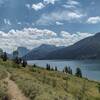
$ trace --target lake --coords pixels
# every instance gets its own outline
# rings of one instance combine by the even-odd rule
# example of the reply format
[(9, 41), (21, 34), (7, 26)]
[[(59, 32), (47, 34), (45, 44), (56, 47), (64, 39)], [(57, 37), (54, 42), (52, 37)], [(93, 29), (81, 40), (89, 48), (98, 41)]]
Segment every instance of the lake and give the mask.
[(35, 60), (31, 61), (28, 61), (28, 64), (32, 65), (35, 64), (42, 67), (46, 68), (46, 64), (49, 64), (53, 67), (57, 66), (58, 70), (62, 71), (66, 65), (67, 66), (68, 66), (72, 68), (74, 74), (75, 72), (77, 67), (81, 68), (83, 76), (89, 78), (87, 79), (93, 80), (100, 81), (100, 60)]

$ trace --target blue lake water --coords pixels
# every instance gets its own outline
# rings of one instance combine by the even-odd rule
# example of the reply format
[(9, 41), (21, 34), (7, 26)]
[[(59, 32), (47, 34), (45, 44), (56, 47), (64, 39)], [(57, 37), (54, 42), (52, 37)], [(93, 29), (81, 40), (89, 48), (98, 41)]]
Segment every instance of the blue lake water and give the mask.
[(89, 78), (87, 79), (93, 80), (100, 81), (100, 60), (35, 60), (31, 61), (28, 61), (28, 64), (32, 65), (35, 64), (45, 68), (47, 63), (48, 64), (49, 64), (53, 67), (57, 66), (57, 67), (61, 72), (63, 70), (65, 66), (68, 66), (72, 68), (74, 74), (75, 72), (77, 67), (81, 68), (83, 76)]

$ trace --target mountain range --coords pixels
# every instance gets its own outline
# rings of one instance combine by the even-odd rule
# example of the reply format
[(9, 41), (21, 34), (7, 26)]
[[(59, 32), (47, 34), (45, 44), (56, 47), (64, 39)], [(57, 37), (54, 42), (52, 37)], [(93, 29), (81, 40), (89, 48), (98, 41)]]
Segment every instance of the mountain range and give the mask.
[(23, 59), (30, 60), (45, 60), (49, 59), (47, 60), (51, 59), (49, 60), (62, 59), (100, 59), (100, 32), (98, 33), (93, 36), (88, 37), (79, 41), (76, 43), (72, 45), (67, 47), (61, 46), (58, 47), (54, 45), (43, 44), (36, 48), (34, 48), (31, 50), (30, 50), (25, 47), (18, 47), (17, 50), (19, 52), (19, 56), (23, 58)]
[(79, 41), (73, 45), (72, 45), (68, 47), (63, 48), (52, 52), (50, 53), (44, 58), (42, 59), (100, 59), (100, 33), (98, 33), (93, 36), (91, 36)]
[[(30, 50), (25, 47), (18, 47), (16, 51), (18, 51), (18, 56), (21, 57), (25, 56), (29, 51), (30, 53)], [(13, 53), (7, 53), (8, 58), (11, 59), (13, 58)]]
[(23, 57), (24, 56), (29, 52), (31, 51), (25, 47), (18, 47), (17, 49), (19, 56), (19, 57)]
[(51, 52), (56, 51), (54, 50), (58, 50), (65, 47), (61, 46), (57, 47), (58, 46), (52, 45), (43, 44), (38, 47), (33, 49), (28, 53), (24, 56), (23, 55), (23, 59), (29, 60), (33, 60), (42, 59), (45, 57), (47, 57), (45, 56)]

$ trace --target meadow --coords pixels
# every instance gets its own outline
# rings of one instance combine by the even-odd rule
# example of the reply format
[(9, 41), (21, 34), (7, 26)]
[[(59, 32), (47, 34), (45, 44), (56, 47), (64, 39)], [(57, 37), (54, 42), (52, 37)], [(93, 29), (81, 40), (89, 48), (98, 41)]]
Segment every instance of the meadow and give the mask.
[(41, 68), (37, 66), (33, 67), (34, 66), (29, 66), (29, 65), (25, 68), (24, 68), (19, 65), (13, 65), (15, 64), (11, 61), (3, 62), (1, 59), (0, 62), (0, 100), (4, 100), (1, 98), (5, 96), (3, 95), (7, 95), (7, 83), (4, 87), (5, 83), (1, 83), (2, 79), (6, 78), (7, 77), (7, 73), (8, 71), (11, 75), (10, 79), (16, 83), (21, 91), (22, 91), (22, 93), (31, 100), (100, 100), (100, 83), (98, 82), (91, 81), (87, 79), (83, 78), (79, 78), (73, 75), (62, 73), (64, 72), (56, 71), (49, 71), (43, 68)]
[(4, 80), (7, 76), (6, 70), (0, 65), (0, 100), (3, 100), (7, 95), (8, 97), (7, 90), (7, 84)]

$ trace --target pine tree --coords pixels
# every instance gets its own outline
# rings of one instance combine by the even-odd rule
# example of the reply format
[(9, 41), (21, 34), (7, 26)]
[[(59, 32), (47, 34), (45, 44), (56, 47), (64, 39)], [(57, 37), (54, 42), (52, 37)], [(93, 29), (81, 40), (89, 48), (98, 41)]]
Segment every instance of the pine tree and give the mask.
[(53, 67), (49, 70), (54, 71), (54, 68)]
[(36, 63), (35, 65), (34, 63), (33, 67), (37, 67)]
[(27, 62), (28, 61), (24, 60), (22, 62), (22, 67), (26, 68), (25, 67), (27, 66)]
[(14, 62), (17, 64), (21, 64), (22, 60), (21, 58), (17, 57), (14, 59)]
[(76, 71), (75, 75), (78, 77), (82, 77), (82, 73), (80, 68), (77, 68)]
[(57, 66), (55, 66), (55, 71), (58, 71)]
[(64, 69), (65, 72), (68, 73), (68, 68), (67, 65)]
[(8, 53), (4, 52), (2, 57), (3, 61), (7, 61), (8, 57), (7, 58), (7, 54)]
[(47, 70), (51, 70), (50, 64), (47, 64), (46, 67)]

